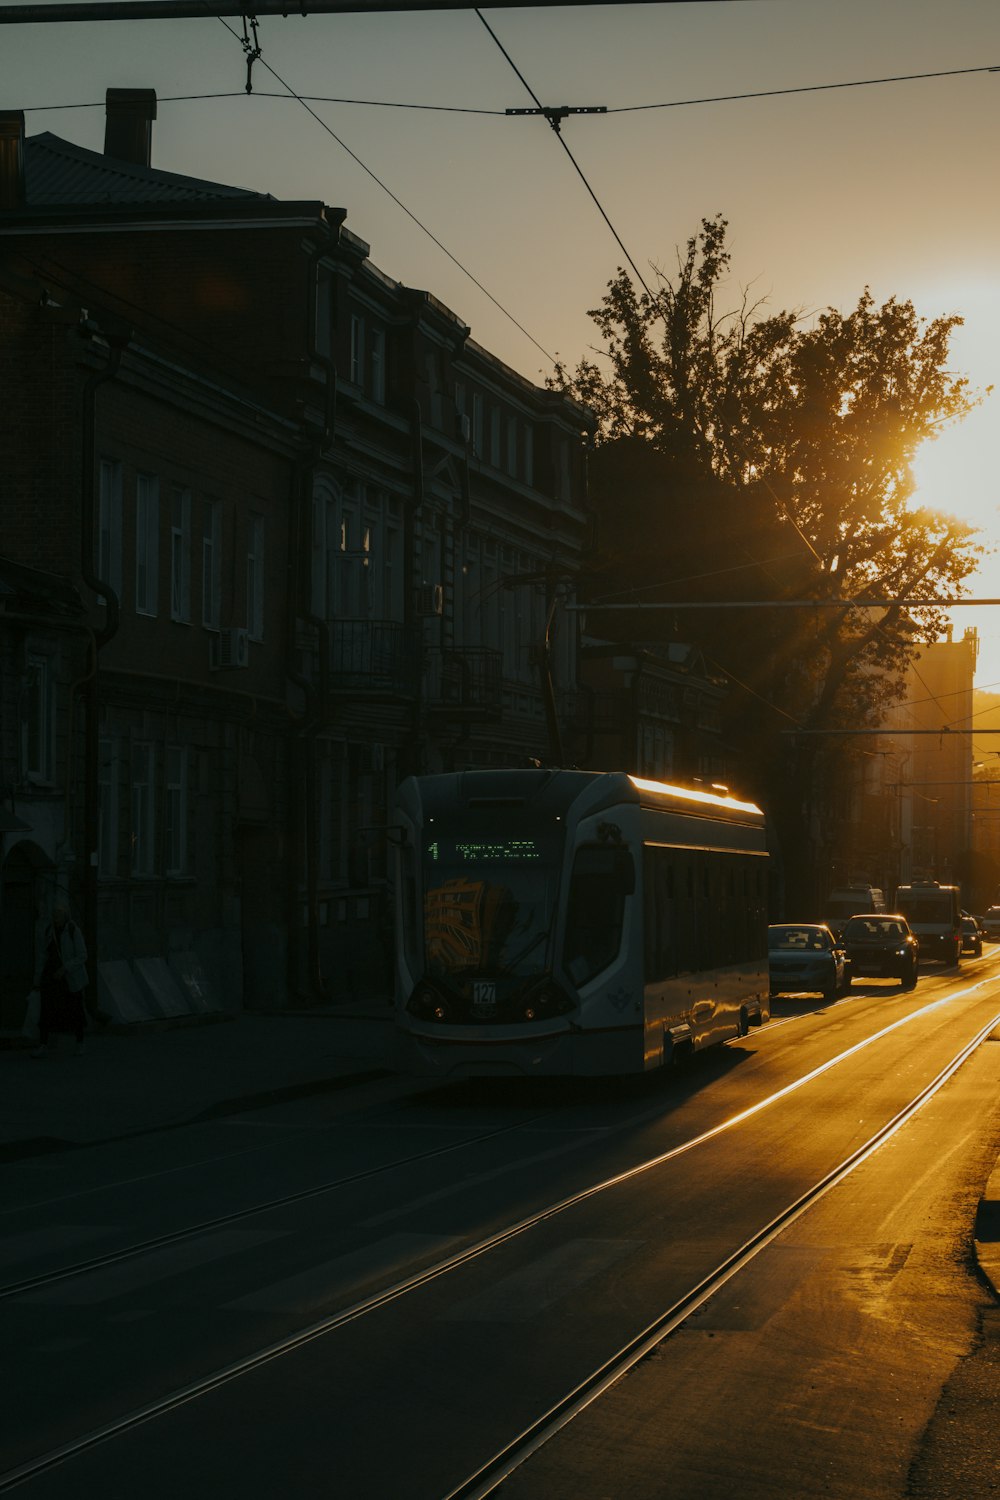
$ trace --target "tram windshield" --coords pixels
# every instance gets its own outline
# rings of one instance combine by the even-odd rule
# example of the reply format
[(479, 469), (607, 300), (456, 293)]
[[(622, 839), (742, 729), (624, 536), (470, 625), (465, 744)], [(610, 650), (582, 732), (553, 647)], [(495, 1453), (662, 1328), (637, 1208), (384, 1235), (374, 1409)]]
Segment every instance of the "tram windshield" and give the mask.
[(424, 845), (424, 934), (428, 976), (442, 978), (474, 974), (523, 979), (545, 971), (556, 906), (562, 841), (558, 835), (523, 834), (515, 829), (445, 831), (435, 828)]

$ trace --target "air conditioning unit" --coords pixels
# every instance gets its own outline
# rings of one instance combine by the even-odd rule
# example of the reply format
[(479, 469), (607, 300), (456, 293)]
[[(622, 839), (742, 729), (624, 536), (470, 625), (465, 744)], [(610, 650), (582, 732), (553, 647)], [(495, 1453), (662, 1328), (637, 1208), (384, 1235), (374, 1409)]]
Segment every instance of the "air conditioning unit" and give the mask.
[(221, 670), (247, 667), (249, 662), (249, 636), (247, 628), (222, 628), (217, 635), (210, 636), (210, 669)]
[(415, 614), (425, 617), (438, 616), (443, 615), (443, 587), (440, 583), (419, 585), (415, 592)]

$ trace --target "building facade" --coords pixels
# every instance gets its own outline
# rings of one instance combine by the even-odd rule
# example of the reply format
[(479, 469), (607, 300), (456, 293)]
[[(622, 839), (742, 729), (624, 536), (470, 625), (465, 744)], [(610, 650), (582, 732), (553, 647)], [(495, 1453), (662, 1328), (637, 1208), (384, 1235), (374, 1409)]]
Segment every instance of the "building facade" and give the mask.
[[(38, 921), (61, 889), (83, 920), (102, 1003), (123, 1020), (213, 1006), (282, 1006), (384, 991), (389, 906), (386, 826), (397, 780), (414, 771), (553, 759), (576, 682), (576, 633), (569, 610), (587, 537), (586, 443), (591, 417), (564, 395), (534, 387), (473, 342), (468, 326), (430, 294), (404, 287), (377, 269), (338, 208), (286, 201), (160, 171), (150, 165), (155, 99), (148, 91), (110, 91), (104, 155), (46, 135), (26, 139), (18, 114), (0, 115), (0, 358), (4, 384), (5, 512), (0, 554), (0, 647), (3, 653), (3, 880), (0, 901), (4, 931)], [(14, 1008), (31, 979), (27, 939), (6, 948), (4, 990)]]

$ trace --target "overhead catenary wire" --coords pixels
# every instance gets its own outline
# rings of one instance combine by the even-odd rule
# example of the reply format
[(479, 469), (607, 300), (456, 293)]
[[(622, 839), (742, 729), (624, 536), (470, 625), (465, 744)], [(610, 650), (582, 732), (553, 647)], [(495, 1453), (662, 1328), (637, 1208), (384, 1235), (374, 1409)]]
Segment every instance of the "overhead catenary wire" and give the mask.
[[(1000, 64), (944, 70), (772, 89), (623, 106), (602, 106), (599, 111), (586, 111), (582, 113), (606, 115), (692, 107), (820, 92), (1000, 72)], [(466, 114), (500, 118), (524, 117), (522, 111), (508, 109), (488, 109), (481, 107), (352, 97), (286, 93), (254, 90), (256, 97), (376, 108)], [(245, 91), (223, 91), (159, 97), (158, 103), (210, 101), (244, 97)], [(104, 109), (105, 100), (95, 100), (24, 106), (25, 114), (76, 109)], [(4, 10), (0, 5), (0, 20)]]
[[(651, 302), (656, 300), (654, 294), (649, 287), (590, 184), (562, 136), (558, 119), (550, 119), (549, 122), (558, 140), (630, 266)], [(537, 96), (520, 71), (479, 9), (475, 13), (543, 115), (546, 113)]]
[[(487, 298), (497, 310), (513, 324), (551, 364), (555, 365), (557, 360), (482, 283), (343, 140), (262, 56), (258, 61), (330, 136), (371, 179), (441, 251)], [(239, 33), (220, 15), (218, 20), (237, 40), (241, 40)]]

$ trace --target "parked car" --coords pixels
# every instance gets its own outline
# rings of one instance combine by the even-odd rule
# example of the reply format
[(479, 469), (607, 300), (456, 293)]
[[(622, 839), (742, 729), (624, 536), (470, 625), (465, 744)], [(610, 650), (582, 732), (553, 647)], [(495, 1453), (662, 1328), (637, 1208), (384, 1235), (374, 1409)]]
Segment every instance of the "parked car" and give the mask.
[(842, 940), (846, 953), (848, 987), (855, 978), (870, 977), (892, 977), (900, 979), (903, 989), (914, 989), (918, 977), (919, 943), (905, 917), (899, 914), (855, 915), (845, 925)]
[(844, 951), (828, 926), (824, 924), (787, 923), (770, 925), (768, 929), (768, 944), (770, 991), (772, 997), (782, 994), (816, 992), (831, 1001), (847, 988), (847, 975)]
[(962, 938), (962, 952), (971, 954), (976, 957), (981, 956), (983, 949), (983, 934), (978, 919), (971, 915), (964, 915), (961, 920)]
[(985, 936), (988, 940), (993, 942), (1000, 941), (1000, 905), (993, 905), (983, 915), (981, 921)]

